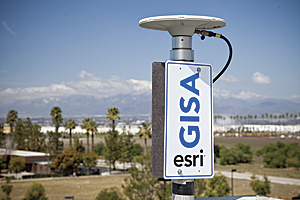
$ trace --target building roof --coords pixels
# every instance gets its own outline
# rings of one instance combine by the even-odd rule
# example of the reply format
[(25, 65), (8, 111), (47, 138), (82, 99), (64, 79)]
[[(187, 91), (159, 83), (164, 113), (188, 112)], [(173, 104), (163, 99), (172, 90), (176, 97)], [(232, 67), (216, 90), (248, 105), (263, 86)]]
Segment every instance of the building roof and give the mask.
[(24, 157), (34, 157), (49, 156), (49, 154), (48, 153), (38, 152), (29, 151), (17, 150), (11, 150), (10, 153), (7, 149), (7, 151), (4, 149), (0, 149), (0, 155), (6, 155), (4, 154), (10, 155)]
[[(202, 200), (280, 200), (282, 199), (271, 198), (273, 197), (268, 197), (261, 195), (244, 195), (240, 196), (233, 196), (219, 197), (203, 198), (200, 199)], [(197, 200), (201, 200), (199, 199), (194, 199)]]

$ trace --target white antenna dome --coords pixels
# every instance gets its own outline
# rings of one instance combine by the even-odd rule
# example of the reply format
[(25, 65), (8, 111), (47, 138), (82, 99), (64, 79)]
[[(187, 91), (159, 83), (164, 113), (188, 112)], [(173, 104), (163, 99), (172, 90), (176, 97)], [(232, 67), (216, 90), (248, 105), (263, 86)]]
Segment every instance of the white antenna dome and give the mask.
[(202, 16), (186, 15), (171, 15), (169, 16), (160, 16), (145, 18), (139, 21), (139, 26), (149, 29), (167, 31), (172, 35), (170, 36), (193, 36), (196, 30), (200, 31), (201, 30), (208, 30), (220, 28), (226, 26), (225, 20), (219, 18), (213, 17)]

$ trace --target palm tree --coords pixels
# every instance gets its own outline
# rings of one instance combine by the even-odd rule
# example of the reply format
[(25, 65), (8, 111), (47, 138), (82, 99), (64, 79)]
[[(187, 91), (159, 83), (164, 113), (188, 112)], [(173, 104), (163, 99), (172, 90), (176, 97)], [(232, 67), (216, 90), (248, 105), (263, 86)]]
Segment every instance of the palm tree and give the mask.
[[(9, 153), (12, 148), (12, 137), (13, 129), (15, 122), (18, 117), (18, 115), (17, 117), (18, 112), (14, 110), (9, 110), (8, 114), (7, 115), (6, 120), (5, 122), (9, 124), (10, 124), (10, 133), (8, 145), (9, 151)], [(6, 156), (5, 154), (5, 158), (6, 160)]]
[(92, 143), (92, 152), (94, 152), (94, 133), (98, 132), (97, 131), (97, 123), (93, 120), (91, 119), (89, 123), (89, 125), (92, 135), (91, 133)]
[(138, 136), (141, 137), (139, 138), (144, 137), (145, 147), (145, 156), (147, 153), (147, 138), (151, 138), (152, 136), (151, 132), (152, 132), (150, 125), (150, 123), (147, 123), (143, 122), (142, 125), (142, 127), (139, 127), (140, 131), (139, 129)]
[(82, 123), (81, 127), (82, 129), (86, 129), (87, 143), (87, 153), (89, 153), (89, 132), (91, 129), (90, 123), (91, 119), (89, 118), (84, 118), (84, 120), (82, 120)]
[(107, 119), (112, 120), (112, 129), (114, 133), (115, 130), (115, 121), (116, 119), (120, 119), (119, 113), (120, 113), (118, 108), (116, 107), (113, 107), (109, 108), (107, 113), (105, 114), (107, 115), (106, 118)]
[(217, 121), (217, 115), (214, 115), (214, 123), (217, 124), (216, 119)]
[(63, 119), (61, 115), (62, 113), (61, 109), (58, 107), (53, 107), (50, 113), (50, 114), (52, 117), (52, 123), (55, 124), (55, 131), (56, 135), (55, 150), (58, 151), (59, 137), (58, 133), (59, 125), (60, 124), (63, 122)]
[(55, 126), (56, 130), (55, 128), (56, 133), (58, 133), (59, 125), (60, 124), (63, 122), (62, 113), (61, 109), (58, 107), (53, 107), (50, 114), (52, 117), (52, 123), (56, 125)]
[(14, 110), (10, 110), (7, 115), (6, 120), (5, 122), (9, 124), (10, 124), (10, 141), (12, 138), (13, 129), (16, 119), (18, 118), (17, 113), (18, 115), (18, 112)]
[(69, 145), (71, 148), (72, 144), (72, 129), (75, 129), (76, 125), (75, 120), (69, 119), (67, 120), (69, 121), (65, 121), (65, 125), (64, 125), (66, 129), (69, 129)]

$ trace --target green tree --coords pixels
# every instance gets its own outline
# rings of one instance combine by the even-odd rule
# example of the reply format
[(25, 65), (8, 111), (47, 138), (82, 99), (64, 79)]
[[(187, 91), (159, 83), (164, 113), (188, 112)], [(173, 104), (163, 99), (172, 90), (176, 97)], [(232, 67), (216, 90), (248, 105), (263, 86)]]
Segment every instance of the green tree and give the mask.
[(9, 110), (9, 111), (6, 118), (5, 122), (9, 124), (10, 126), (10, 140), (12, 137), (13, 129), (15, 122), (18, 117), (17, 114), (18, 116), (18, 112), (14, 110)]
[(27, 120), (24, 121), (23, 124), (25, 130), (25, 134), (24, 134), (26, 138), (27, 143), (26, 141), (25, 147), (26, 146), (25, 150), (29, 150), (30, 149), (29, 144), (28, 140), (29, 141), (31, 137), (32, 127), (32, 123), (30, 118), (28, 117), (27, 116)]
[(55, 131), (56, 135), (55, 140), (55, 149), (58, 153), (59, 149), (59, 139), (60, 135), (58, 133), (59, 127), (62, 122), (63, 124), (62, 112), (60, 108), (58, 107), (53, 107), (50, 113), (50, 114), (52, 117), (52, 123), (55, 124)]
[(112, 132), (116, 131), (115, 130), (115, 121), (116, 119), (120, 119), (119, 113), (120, 113), (119, 109), (116, 107), (113, 107), (109, 108), (107, 113), (106, 114), (106, 119), (112, 120)]
[(197, 198), (201, 198), (203, 193), (205, 192), (206, 188), (206, 183), (204, 179), (196, 179), (195, 182), (195, 197)]
[(45, 141), (46, 137), (45, 134), (41, 132), (41, 126), (36, 124), (32, 125), (30, 118), (26, 118), (28, 119), (25, 121), (21, 120), (23, 119), (18, 119), (16, 125), (15, 130), (13, 134), (13, 139), (15, 143), (16, 141), (17, 147), (17, 149), (22, 150), (35, 151), (39, 152), (43, 152), (46, 150), (45, 145)]
[(268, 168), (285, 168), (286, 166), (286, 156), (280, 153), (280, 151), (277, 151), (273, 152), (269, 152), (264, 155), (263, 160), (266, 164), (264, 166)]
[(81, 162), (81, 155), (80, 153), (75, 151), (76, 150), (65, 150), (62, 154), (58, 154), (55, 159), (54, 162), (54, 166), (57, 171), (61, 171), (61, 170), (65, 171), (68, 175), (72, 174), (72, 172), (76, 171), (78, 166)]
[(73, 145), (68, 149), (71, 150), (75, 150), (76, 152), (83, 153), (85, 152), (85, 146), (84, 148), (83, 143), (81, 140), (79, 143), (79, 138), (76, 134), (73, 138), (74, 140), (74, 145)]
[(62, 153), (63, 149), (63, 141), (59, 141), (59, 137), (62, 135), (60, 133), (56, 134), (56, 133), (52, 131), (48, 131), (47, 133), (47, 137), (48, 141), (46, 146), (46, 150), (48, 154), (49, 152), (49, 158), (51, 161), (55, 161), (54, 160), (58, 154)]
[(157, 189), (155, 193), (156, 195), (159, 199), (160, 200), (171, 200), (172, 198), (172, 182), (170, 181), (166, 181), (165, 179), (161, 180), (159, 178), (159, 186), (158, 184)]
[(103, 142), (101, 142), (95, 145), (95, 153), (98, 155), (103, 155), (104, 154), (104, 150), (105, 146)]
[(219, 197), (228, 196), (230, 192), (230, 188), (228, 182), (226, 181), (226, 177), (220, 173), (218, 174), (216, 174), (213, 178), (208, 181), (207, 188), (205, 192), (205, 197)]
[(5, 143), (5, 135), (3, 131), (4, 127), (4, 125), (2, 124), (0, 124), (0, 147), (3, 147)]
[(95, 167), (97, 163), (97, 155), (93, 152), (89, 153), (87, 153), (83, 154), (82, 158), (84, 167), (87, 167), (88, 168), (87, 175), (89, 175), (89, 172), (91, 167)]
[(143, 151), (143, 149), (140, 144), (135, 143), (134, 145), (133, 143), (133, 155), (136, 156), (141, 155)]
[(259, 156), (263, 155), (269, 152), (273, 152), (278, 150), (278, 147), (274, 144), (266, 144), (262, 147), (264, 148), (259, 149), (256, 151), (256, 155)]
[(33, 183), (30, 188), (26, 191), (25, 196), (26, 197), (22, 200), (47, 200), (46, 194), (45, 190), (43, 186), (40, 182), (33, 182)]
[(119, 162), (123, 163), (123, 169), (125, 173), (125, 164), (126, 162), (130, 162), (130, 164), (133, 160), (135, 155), (134, 156), (134, 151), (133, 144), (134, 146), (134, 141), (132, 141), (132, 138), (133, 136), (129, 131), (126, 135), (125, 131), (125, 127), (124, 126), (123, 132), (120, 136), (120, 146), (122, 147), (121, 154), (120, 159), (119, 157)]
[(18, 173), (25, 169), (25, 159), (21, 157), (13, 157), (12, 159), (11, 157), (8, 167), (8, 169), (12, 172)]
[(263, 162), (265, 163), (264, 167), (273, 168), (284, 168), (287, 166), (292, 167), (296, 167), (297, 169), (298, 164), (297, 164), (300, 159), (300, 147), (297, 143), (289, 144), (285, 144), (279, 141), (278, 141), (276, 145), (274, 144), (265, 144), (262, 148), (257, 150), (256, 155), (259, 156), (263, 156)]
[(88, 118), (84, 118), (84, 120), (82, 120), (82, 123), (81, 128), (86, 130), (87, 144), (87, 153), (89, 153), (89, 133), (92, 129), (91, 124), (92, 119)]
[(76, 125), (75, 120), (69, 119), (67, 121), (66, 120), (64, 125), (66, 129), (69, 129), (69, 146), (72, 146), (72, 130), (75, 129)]
[(222, 148), (220, 151), (220, 163), (221, 165), (232, 164), (237, 164), (239, 159), (238, 160), (238, 155), (237, 151), (233, 148), (228, 149), (226, 148)]
[(41, 132), (41, 126), (36, 124), (32, 125), (31, 126), (31, 130), (29, 134), (28, 145), (28, 150), (30, 151), (43, 152), (47, 149), (46, 148), (45, 142), (46, 136), (45, 134)]
[(292, 144), (286, 145), (285, 150), (286, 148), (286, 152), (287, 158), (286, 162), (289, 167), (294, 167), (298, 170), (299, 170), (300, 164), (300, 145), (296, 144), (298, 143), (294, 143)]
[(25, 136), (29, 133), (25, 130), (24, 121), (22, 119), (18, 119), (16, 123), (15, 130), (12, 135), (14, 143), (16, 143), (16, 148), (19, 150), (27, 150), (27, 146), (26, 141), (27, 137)]
[(6, 168), (6, 162), (5, 162), (3, 157), (4, 156), (0, 155), (0, 172), (1, 170)]
[(266, 196), (264, 195), (270, 194), (270, 180), (269, 182), (267, 178), (265, 174), (264, 176), (264, 181), (261, 181), (256, 178), (254, 174), (251, 178), (253, 180), (250, 182), (250, 186), (251, 186), (253, 191), (257, 194), (260, 194)]
[(139, 138), (144, 137), (145, 147), (145, 156), (147, 152), (147, 138), (151, 138), (152, 136), (151, 131), (152, 133), (151, 128), (151, 127), (150, 123), (142, 123), (142, 126), (138, 128), (140, 129), (138, 133), (138, 136), (141, 137)]
[(251, 150), (251, 146), (249, 145), (244, 145), (243, 143), (239, 143), (234, 147), (237, 149), (238, 157), (238, 163), (248, 163), (252, 162), (253, 154)]
[(6, 118), (5, 123), (8, 123), (10, 126), (10, 131), (9, 140), (8, 147), (10, 151), (12, 148), (12, 135), (14, 131), (13, 129), (14, 127), (15, 122), (18, 117), (17, 116), (18, 112), (14, 110), (9, 110), (9, 111)]
[[(124, 188), (123, 193), (125, 195), (131, 200), (150, 200), (155, 199), (157, 189), (158, 190), (159, 189), (158, 180), (157, 178), (152, 177), (152, 168), (151, 151), (148, 151), (146, 156), (144, 155), (136, 160), (141, 164), (141, 168), (138, 168), (134, 166), (129, 169), (129, 172), (130, 176), (125, 178), (124, 180), (125, 184), (121, 186)], [(147, 156), (148, 163), (145, 162), (146, 158), (145, 157)]]
[(105, 141), (104, 156), (104, 157), (106, 161), (109, 161), (109, 172), (111, 168), (111, 165), (113, 165), (113, 169), (115, 170), (115, 162), (121, 157), (122, 151), (122, 142), (120, 142), (120, 137), (118, 137), (118, 132), (116, 131), (110, 131), (112, 130), (108, 131), (108, 135), (109, 136), (105, 137)]
[(288, 158), (287, 161), (287, 165), (290, 167), (295, 167), (298, 171), (300, 166), (300, 161), (299, 157), (291, 157), (293, 158)]
[(107, 188), (102, 190), (98, 195), (96, 198), (96, 200), (125, 200), (122, 196), (122, 195), (116, 187), (112, 187), (108, 189)]
[(90, 127), (91, 132), (92, 146), (92, 152), (94, 152), (94, 133), (98, 132), (97, 131), (97, 123), (93, 120), (91, 120), (89, 125)]
[(50, 113), (50, 114), (52, 117), (52, 123), (55, 124), (55, 131), (57, 134), (60, 124), (63, 123), (62, 112), (60, 108), (58, 107), (53, 107)]
[(12, 159), (11, 157), (9, 164), (8, 169), (12, 172), (18, 173), (25, 169), (25, 159), (21, 157), (13, 157)]
[(5, 184), (1, 186), (2, 190), (5, 195), (5, 198), (1, 198), (1, 200), (11, 200), (10, 195), (10, 194), (12, 191), (13, 185), (8, 184), (10, 183), (10, 177), (5, 177), (6, 179), (6, 184)]

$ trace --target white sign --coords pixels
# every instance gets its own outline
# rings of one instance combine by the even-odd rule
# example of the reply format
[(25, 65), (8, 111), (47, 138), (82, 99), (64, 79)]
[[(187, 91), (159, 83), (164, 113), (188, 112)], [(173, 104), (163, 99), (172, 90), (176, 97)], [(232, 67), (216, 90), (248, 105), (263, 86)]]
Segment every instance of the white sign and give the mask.
[(164, 179), (171, 179), (194, 178), (212, 178), (214, 174), (213, 136), (212, 129), (213, 118), (212, 113), (212, 101), (213, 97), (212, 88), (212, 66), (209, 64), (199, 64), (190, 62), (166, 61), (165, 66), (166, 73), (165, 82), (165, 117), (164, 172)]

